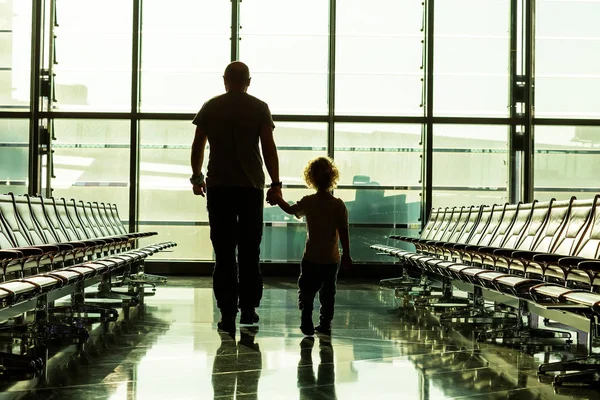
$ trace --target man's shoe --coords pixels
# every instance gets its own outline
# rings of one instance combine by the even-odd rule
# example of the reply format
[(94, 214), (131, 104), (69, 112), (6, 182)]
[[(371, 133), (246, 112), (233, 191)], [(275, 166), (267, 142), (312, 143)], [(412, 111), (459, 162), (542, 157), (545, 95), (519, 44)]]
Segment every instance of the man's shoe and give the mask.
[(315, 331), (314, 325), (312, 319), (312, 315), (310, 314), (305, 314), (303, 313), (301, 318), (301, 322), (300, 329), (304, 335), (309, 336), (310, 336), (314, 335)]
[(220, 320), (219, 320), (217, 324), (218, 330), (223, 331), (229, 333), (235, 333), (236, 329), (235, 316), (222, 316)]
[(259, 317), (257, 313), (256, 313), (254, 309), (249, 309), (247, 310), (242, 310), (240, 320), (240, 324), (248, 325), (255, 324), (259, 322)]
[(329, 336), (331, 336), (331, 326), (329, 325), (325, 325), (321, 324), (314, 328), (314, 330), (318, 333)]

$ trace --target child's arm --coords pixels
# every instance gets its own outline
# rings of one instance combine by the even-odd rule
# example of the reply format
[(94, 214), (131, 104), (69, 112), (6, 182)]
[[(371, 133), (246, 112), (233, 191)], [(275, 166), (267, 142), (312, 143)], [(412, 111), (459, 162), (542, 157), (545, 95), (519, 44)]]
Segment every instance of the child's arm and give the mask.
[(339, 236), (342, 247), (342, 258), (344, 255), (349, 256), (350, 256), (349, 232), (348, 228), (341, 228), (339, 229), (338, 230)]
[(299, 207), (296, 203), (295, 205), (291, 205), (284, 200), (283, 197), (279, 196), (275, 198), (274, 197), (274, 202), (285, 212), (288, 214), (293, 215), (297, 215), (299, 211)]
[(349, 268), (352, 264), (352, 260), (350, 254), (350, 250), (348, 222), (348, 215), (347, 210), (344, 206), (338, 231), (339, 237), (342, 247), (341, 266), (345, 269)]

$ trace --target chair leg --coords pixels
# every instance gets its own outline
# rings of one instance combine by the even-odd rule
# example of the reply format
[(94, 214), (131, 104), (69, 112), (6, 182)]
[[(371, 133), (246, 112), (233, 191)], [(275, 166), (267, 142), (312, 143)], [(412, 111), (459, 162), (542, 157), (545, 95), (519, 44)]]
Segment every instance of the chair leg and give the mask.
[(538, 374), (547, 376), (553, 373), (558, 373), (554, 378), (554, 384), (558, 386), (580, 385), (596, 385), (600, 383), (600, 355), (595, 354), (582, 358), (577, 358), (572, 360), (541, 364), (538, 369)]
[(26, 355), (22, 355), (0, 352), (0, 381), (5, 381), (28, 380), (40, 375), (43, 371), (44, 367), (44, 363), (42, 359), (38, 357), (34, 357)]

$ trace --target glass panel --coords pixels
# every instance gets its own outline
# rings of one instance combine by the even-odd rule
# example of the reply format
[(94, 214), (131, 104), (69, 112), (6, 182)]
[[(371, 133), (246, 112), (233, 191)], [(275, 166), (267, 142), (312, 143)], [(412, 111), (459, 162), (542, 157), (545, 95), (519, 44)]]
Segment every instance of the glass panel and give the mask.
[[(305, 185), (303, 178), (303, 172), (306, 165), (311, 159), (321, 156), (327, 156), (327, 124), (321, 123), (290, 123), (276, 122), (276, 128), (274, 132), (274, 138), (278, 149), (280, 178), (285, 185)], [(266, 182), (270, 184), (270, 179), (265, 167), (265, 172)]]
[(129, 181), (130, 125), (129, 121), (93, 120), (55, 120), (54, 128), (57, 139), (53, 145), (55, 151), (54, 158), (54, 179), (52, 179), (53, 197), (73, 198), (77, 200), (102, 202), (116, 204), (118, 208), (121, 219), (127, 222), (129, 211)]
[(535, 101), (536, 117), (589, 117), (598, 118), (600, 114), (600, 74), (598, 70), (598, 55), (600, 51), (600, 26), (597, 22), (600, 11), (600, 2), (584, 0), (537, 0), (536, 7), (535, 80)]
[[(157, 225), (156, 221), (163, 222), (167, 221), (174, 222), (208, 221), (205, 200), (193, 195), (189, 181), (191, 175), (190, 158), (191, 144), (194, 137), (194, 127), (190, 121), (140, 121), (140, 171), (139, 200), (140, 208), (139, 217), (141, 223)], [(178, 207), (169, 207), (169, 212), (165, 212), (165, 205), (178, 204)], [(205, 161), (209, 155), (208, 150), (205, 154)]]
[(1, 1), (0, 6), (0, 110), (29, 110), (30, 88), (31, 40), (31, 25), (32, 1)]
[(424, 69), (422, 69), (424, 32), (423, 27), (423, 3), (418, 1), (374, 0), (370, 1), (356, 0), (346, 0), (337, 2), (336, 83), (336, 113), (346, 115), (423, 115), (422, 100)]
[[(306, 227), (305, 222), (285, 213), (277, 206), (271, 206), (265, 203), (264, 216), (264, 221), (266, 225), (263, 229), (263, 238), (261, 244), (261, 260), (278, 261), (284, 262), (289, 261), (297, 262), (302, 259), (306, 237)], [(304, 196), (312, 194), (314, 191), (307, 189), (297, 189), (283, 188), (283, 196), (286, 201), (291, 204), (295, 204)]]
[(347, 123), (337, 123), (335, 127), (335, 160), (340, 172), (340, 185), (408, 186), (412, 190), (421, 191), (421, 157), (422, 151), (421, 136), (422, 126), (418, 125)]
[(368, 246), (378, 243), (386, 243), (390, 235), (395, 233), (418, 234), (422, 188), (421, 181), (421, 158), (422, 150), (421, 139), (422, 125), (341, 123), (335, 125), (335, 160), (340, 172), (340, 186), (334, 193), (345, 201), (349, 214), (352, 258), (357, 261), (364, 262), (376, 261), (390, 262), (389, 257), (379, 255)]
[(509, 112), (509, 101), (510, 19), (510, 0), (443, 0), (435, 3), (434, 80), (434, 111), (435, 115), (454, 116), (507, 116)]
[(508, 174), (507, 146), (508, 126), (446, 125), (435, 125), (433, 133), (433, 207), (455, 206), (459, 205), (502, 204), (506, 202), (508, 198), (507, 186)]
[(598, 191), (598, 169), (596, 165), (600, 168), (600, 127), (588, 126), (536, 126), (535, 131), (535, 146), (536, 152), (534, 160), (534, 198), (541, 201), (555, 198), (559, 200), (568, 199), (574, 195), (580, 198), (592, 198)]
[(0, 193), (5, 193), (12, 192), (16, 194), (27, 194), (28, 168), (29, 124), (28, 120), (0, 119)]
[(121, 0), (108, 0), (101, 2), (93, 2), (77, 0), (62, 0), (57, 3), (57, 13), (60, 24), (56, 29), (56, 44), (55, 89), (57, 102), (54, 107), (61, 110), (118, 111), (129, 111), (131, 107), (132, 17), (132, 2), (125, 2)]
[(329, 2), (320, 0), (306, 0), (299, 6), (293, 7), (293, 18), (290, 18), (290, 4), (279, 0), (254, 0), (241, 3), (240, 59), (248, 64), (251, 71), (252, 81), (249, 92), (267, 102), (274, 114), (327, 114), (328, 61)]
[(169, 112), (197, 112), (203, 103), (212, 97), (224, 92), (222, 74), (230, 59), (230, 48), (231, 2), (218, 0), (173, 0), (168, 2), (156, 0), (145, 0), (142, 12), (142, 42), (141, 58), (142, 62), (140, 99), (142, 111)]
[[(418, 223), (421, 201), (419, 192), (385, 190), (337, 189), (334, 194), (345, 202), (349, 212), (351, 251), (353, 259), (358, 262), (390, 262), (389, 257), (378, 255), (369, 246), (378, 243), (386, 243), (391, 234), (405, 234), (418, 235), (420, 224)], [(279, 208), (265, 205), (265, 224), (261, 249), (261, 259), (281, 262), (301, 260), (303, 254), (306, 237), (306, 226), (304, 220), (299, 220), (282, 212)], [(292, 189), (286, 188), (283, 192), (284, 197), (290, 204), (294, 204), (304, 196), (315, 192), (308, 189)], [(405, 226), (410, 228), (396, 228), (394, 224)]]
[[(354, 260), (360, 262), (380, 261), (390, 263), (389, 256), (376, 255), (378, 253), (369, 247), (373, 244), (382, 244), (388, 242), (388, 236), (395, 234), (406, 234), (418, 236), (420, 228), (421, 190), (408, 191), (388, 190), (368, 190), (356, 188), (357, 189), (337, 189), (334, 194), (344, 201), (348, 210), (350, 226), (351, 255)], [(394, 247), (399, 242), (394, 240)]]
[[(141, 231), (153, 231), (158, 232), (158, 236), (144, 239), (140, 241), (140, 246), (153, 244), (157, 241), (174, 241), (178, 245), (168, 251), (157, 253), (151, 257), (154, 260), (198, 260), (207, 261), (214, 260), (213, 250), (210, 238), (210, 230), (208, 225), (198, 225), (192, 222), (185, 224), (173, 225), (167, 222), (166, 223), (154, 225), (151, 223), (140, 222), (139, 226)], [(202, 200), (196, 199), (199, 204)], [(205, 204), (205, 200), (201, 203)], [(171, 207), (174, 209), (179, 207)]]
[[(171, 239), (179, 244), (171, 253), (164, 254), (164, 258), (177, 259), (183, 258), (209, 260), (213, 258), (212, 245), (207, 235), (205, 240), (197, 234), (190, 234), (191, 230), (208, 223), (206, 200), (192, 195), (189, 180), (191, 173), (189, 162), (190, 149), (194, 134), (194, 126), (188, 121), (142, 121), (140, 125), (141, 139), (140, 164), (140, 226), (155, 226), (160, 233), (167, 231)], [(279, 150), (280, 166), (280, 176), (286, 185), (304, 185), (302, 177), (304, 167), (309, 160), (315, 157), (326, 154), (326, 124), (312, 123), (278, 123), (275, 132), (275, 140)], [(298, 239), (302, 247), (305, 239), (303, 223), (288, 216), (277, 207), (272, 207), (265, 203), (264, 222), (285, 223), (277, 228), (280, 233), (283, 228), (290, 230), (283, 235), (302, 236), (289, 243), (291, 247), (280, 246), (280, 238), (269, 236), (272, 229), (267, 225), (264, 230), (262, 258), (298, 260), (295, 255), (304, 248), (298, 248)], [(287, 201), (297, 201), (304, 195), (311, 193), (310, 189), (296, 189), (284, 188), (284, 195)], [(165, 212), (165, 205), (177, 204), (177, 207), (169, 207), (169, 212)], [(209, 150), (205, 154), (205, 160), (208, 160)], [(178, 238), (179, 234), (186, 236)]]

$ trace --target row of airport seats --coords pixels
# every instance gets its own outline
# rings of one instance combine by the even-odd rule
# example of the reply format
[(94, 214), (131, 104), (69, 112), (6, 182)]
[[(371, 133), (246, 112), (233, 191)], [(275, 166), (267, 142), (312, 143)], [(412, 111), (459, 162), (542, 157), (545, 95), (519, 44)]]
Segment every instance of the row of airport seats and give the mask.
[[(144, 274), (144, 262), (148, 257), (176, 246), (174, 242), (161, 242), (137, 248), (137, 240), (156, 235), (156, 232), (128, 232), (121, 221), (116, 205), (93, 202), (14, 195), (10, 193), (0, 196), (0, 338), (31, 338), (46, 344), (54, 340), (85, 341), (90, 337), (87, 326), (95, 322), (108, 323), (118, 320), (118, 308), (141, 305), (144, 296), (153, 294), (157, 283), (165, 282), (166, 278)], [(20, 354), (0, 353), (0, 377), (25, 372), (27, 376), (42, 370), (45, 361), (32, 354)], [(61, 306), (57, 303), (70, 295), (72, 300)]]
[[(499, 293), (507, 299), (518, 299), (519, 304), (535, 304), (538, 309), (545, 307), (590, 319), (588, 347), (591, 352), (592, 339), (597, 335), (600, 312), (600, 221), (600, 194), (592, 198), (580, 200), (573, 197), (568, 200), (482, 206), (468, 206), (433, 209), (420, 237), (391, 236), (391, 238), (414, 245), (414, 251), (381, 244), (372, 245), (371, 248), (400, 259), (405, 266), (416, 268), (424, 275), (434, 275), (446, 282), (457, 282)], [(568, 365), (564, 363), (540, 365), (540, 372), (587, 370), (586, 374), (576, 373), (556, 375), (555, 383), (565, 384), (587, 379), (598, 380), (592, 376), (600, 370), (600, 359), (593, 355), (583, 360), (572, 360)]]

